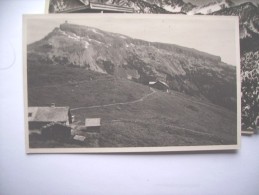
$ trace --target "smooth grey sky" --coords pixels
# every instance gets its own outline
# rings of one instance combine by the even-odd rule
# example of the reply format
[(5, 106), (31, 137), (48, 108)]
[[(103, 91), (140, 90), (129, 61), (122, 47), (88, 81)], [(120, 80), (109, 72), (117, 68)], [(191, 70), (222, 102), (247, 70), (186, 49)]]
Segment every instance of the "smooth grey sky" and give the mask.
[(100, 14), (88, 14), (87, 15), (69, 14), (65, 15), (57, 14), (56, 15), (36, 16), (31, 16), (27, 23), (27, 35), (28, 33), (27, 42), (28, 44), (41, 39), (54, 29), (67, 20), (70, 23), (84, 25), (98, 28), (102, 30), (123, 34), (131, 37), (154, 42), (159, 42), (170, 43), (192, 48), (212, 54), (220, 56), (224, 62), (234, 65), (238, 62), (237, 50), (239, 49), (238, 44), (238, 22), (232, 17), (202, 16), (160, 15), (134, 14), (136, 15), (120, 14), (114, 14), (110, 15)]

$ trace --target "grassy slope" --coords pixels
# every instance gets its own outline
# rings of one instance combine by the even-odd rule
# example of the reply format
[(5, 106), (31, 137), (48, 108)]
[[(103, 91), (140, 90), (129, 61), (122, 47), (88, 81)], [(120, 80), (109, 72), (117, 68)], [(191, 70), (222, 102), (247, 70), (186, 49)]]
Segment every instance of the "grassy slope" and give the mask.
[(101, 133), (100, 146), (105, 147), (130, 146), (168, 146), (172, 145), (176, 146), (181, 145), (205, 145), (228, 144), (236, 144), (236, 117), (234, 113), (219, 107), (196, 104), (178, 95), (168, 94), (162, 92), (158, 92), (148, 97), (145, 101), (132, 104), (91, 109), (79, 110), (73, 111), (78, 120), (84, 121), (85, 117), (102, 117), (102, 129)]
[(52, 103), (54, 103), (58, 106), (63, 106), (67, 105), (72, 108), (76, 107), (108, 104), (110, 103), (131, 101), (140, 98), (149, 92), (149, 87), (140, 85), (140, 84), (123, 79), (117, 79), (108, 75), (85, 70), (80, 68), (62, 67), (58, 66), (52, 67), (35, 67), (31, 66), (28, 76), (28, 102), (29, 106), (48, 106)]
[[(141, 102), (131, 104), (97, 108), (92, 108), (72, 111), (78, 121), (83, 121), (87, 117), (100, 117), (102, 121), (101, 133), (99, 143), (100, 147), (162, 146), (177, 145), (204, 145), (227, 144), (236, 144), (236, 117), (234, 113), (220, 107), (203, 105), (198, 103), (200, 100), (176, 93), (168, 94), (158, 91)], [(106, 75), (91, 72), (76, 68), (68, 68), (60, 69), (60, 67), (45, 67), (40, 69), (34, 66), (29, 68), (29, 106), (46, 106), (53, 102), (60, 106), (70, 106), (71, 108), (85, 106), (100, 105), (119, 102), (126, 102), (138, 99), (151, 92), (148, 87), (122, 79), (116, 79)]]

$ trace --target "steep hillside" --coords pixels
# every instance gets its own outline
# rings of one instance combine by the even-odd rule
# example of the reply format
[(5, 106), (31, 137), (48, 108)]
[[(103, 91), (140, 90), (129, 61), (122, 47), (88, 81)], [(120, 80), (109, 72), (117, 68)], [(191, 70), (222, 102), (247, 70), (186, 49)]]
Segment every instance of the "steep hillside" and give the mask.
[[(101, 131), (98, 145), (94, 144), (94, 147), (117, 147), (168, 146), (227, 145), (237, 143), (236, 118), (236, 114), (224, 108), (212, 104), (206, 101), (174, 91), (167, 93), (152, 89), (144, 85), (125, 79), (80, 68), (66, 66), (62, 65), (44, 64), (38, 61), (31, 61), (30, 59), (28, 69), (28, 88), (29, 106), (49, 106), (52, 102), (59, 106), (69, 106), (75, 119), (75, 124), (84, 124), (85, 118), (101, 118)], [(79, 143), (70, 141), (69, 143), (52, 140), (43, 140), (39, 137), (30, 136), (30, 147), (93, 147), (89, 142)]]
[(101, 133), (99, 142), (101, 147), (133, 147), (168, 146), (188, 146), (201, 145), (236, 144), (236, 139), (237, 133), (236, 128), (236, 117), (235, 113), (217, 106), (209, 106), (196, 99), (192, 99), (190, 97), (179, 94), (177, 95), (172, 90), (172, 94), (165, 93), (158, 91), (157, 92), (145, 99), (144, 101), (133, 104), (111, 106), (109, 107), (100, 107), (92, 109), (86, 109), (71, 111), (77, 116), (76, 120), (84, 121), (84, 117), (98, 117), (102, 118), (102, 122)]
[(71, 107), (75, 107), (99, 105), (109, 104), (111, 103), (133, 101), (142, 97), (150, 92), (149, 87), (124, 79), (118, 79), (109, 75), (96, 72), (80, 68), (62, 66), (58, 65), (45, 65), (43, 66), (36, 61), (30, 61), (28, 65), (28, 106), (49, 106), (54, 103), (58, 106), (62, 106), (66, 105)]
[(125, 78), (139, 83), (146, 84), (150, 81), (158, 79), (165, 81), (169, 84), (170, 88), (188, 94), (203, 98), (207, 98), (214, 103), (235, 110), (236, 104), (235, 71), (235, 67), (222, 63), (220, 57), (209, 54), (192, 49), (170, 44), (149, 42), (132, 38), (119, 34), (107, 32), (94, 28), (65, 23), (56, 28), (43, 39), (28, 46), (28, 53), (29, 59), (33, 59), (52, 64), (79, 67), (101, 73), (113, 75), (117, 77)]

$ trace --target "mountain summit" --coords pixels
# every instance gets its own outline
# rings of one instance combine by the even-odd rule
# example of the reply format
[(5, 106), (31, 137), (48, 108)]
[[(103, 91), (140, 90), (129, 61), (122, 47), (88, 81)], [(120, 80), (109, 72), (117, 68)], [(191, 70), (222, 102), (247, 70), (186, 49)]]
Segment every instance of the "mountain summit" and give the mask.
[(28, 60), (32, 62), (35, 59), (40, 60), (43, 64), (50, 64), (57, 66), (67, 66), (78, 67), (118, 77), (124, 78), (146, 85), (151, 81), (157, 80), (161, 80), (167, 83), (171, 89), (184, 93), (207, 99), (216, 104), (228, 107), (235, 110), (235, 96), (236, 92), (235, 85), (235, 67), (223, 63), (219, 57), (192, 49), (172, 44), (154, 42), (150, 42), (138, 39), (134, 39), (125, 35), (108, 32), (95, 28), (65, 23), (56, 28), (40, 41), (28, 45)]

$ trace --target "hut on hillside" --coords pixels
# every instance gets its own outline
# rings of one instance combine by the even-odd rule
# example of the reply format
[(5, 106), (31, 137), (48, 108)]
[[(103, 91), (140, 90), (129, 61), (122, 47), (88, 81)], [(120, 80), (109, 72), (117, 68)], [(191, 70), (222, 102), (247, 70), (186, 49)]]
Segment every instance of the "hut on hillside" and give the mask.
[(41, 128), (46, 125), (53, 122), (62, 124), (67, 125), (68, 125), (72, 122), (72, 118), (69, 107), (55, 107), (54, 103), (52, 106), (48, 107), (28, 107), (28, 116), (29, 130), (31, 134), (32, 132), (41, 134)]
[(101, 125), (101, 119), (99, 118), (86, 118), (85, 121), (85, 127), (87, 127), (83, 130), (89, 132), (93, 132), (100, 133)]
[(155, 88), (162, 91), (167, 91), (168, 92), (169, 91), (169, 87), (167, 83), (166, 83), (162, 81), (158, 80), (156, 81), (150, 81), (149, 84), (150, 87)]

